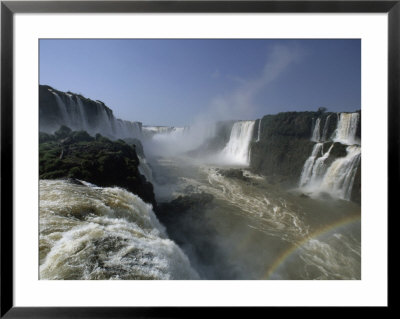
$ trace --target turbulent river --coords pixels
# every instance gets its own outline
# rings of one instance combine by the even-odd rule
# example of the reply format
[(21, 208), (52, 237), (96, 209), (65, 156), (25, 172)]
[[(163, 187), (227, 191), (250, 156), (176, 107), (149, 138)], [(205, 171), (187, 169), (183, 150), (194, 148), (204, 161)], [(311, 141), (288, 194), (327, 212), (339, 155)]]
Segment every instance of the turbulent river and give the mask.
[[(254, 279), (361, 279), (361, 206), (350, 201), (356, 173), (361, 161), (361, 141), (358, 133), (360, 112), (331, 114), (326, 117), (313, 118), (310, 137), (314, 146), (302, 169), (297, 189), (283, 189), (277, 181), (250, 173), (246, 169), (250, 164), (252, 142), (259, 143), (270, 136), (262, 133), (268, 126), (260, 121), (235, 121), (229, 134), (223, 130), (218, 134), (211, 127), (174, 127), (144, 126), (140, 123), (116, 119), (111, 110), (99, 101), (84, 100), (79, 96), (57, 91), (48, 87), (41, 87), (43, 109), (40, 126), (44, 132), (52, 133), (62, 125), (93, 134), (100, 132), (111, 139), (123, 138), (140, 139), (147, 156), (139, 154), (141, 174), (153, 184), (158, 205), (157, 210), (137, 196), (119, 187), (104, 188), (81, 181), (55, 180), (40, 180), (40, 202), (39, 267), (40, 279)], [(336, 147), (334, 143), (342, 144), (342, 156), (337, 158), (330, 155)], [(203, 155), (202, 163), (183, 156), (174, 158), (178, 154)], [(216, 134), (218, 138), (205, 149), (201, 145)], [(332, 123), (337, 126), (328, 134)]]
[(199, 278), (197, 273), (190, 265), (188, 258), (177, 245), (166, 236), (165, 229), (158, 221), (150, 205), (143, 202), (139, 197), (119, 188), (100, 188), (89, 184), (79, 185), (66, 181), (40, 180), (40, 238), (39, 242), (40, 258), (40, 279), (195, 279)]
[(155, 176), (162, 176), (161, 185), (156, 183), (156, 192), (159, 201), (166, 201), (179, 196), (189, 196), (194, 193), (206, 193), (214, 196), (213, 204), (206, 208), (202, 219), (195, 218), (196, 226), (191, 225), (191, 229), (206, 227), (212, 229), (209, 246), (214, 256), (210, 260), (196, 256), (190, 246), (197, 239), (185, 238), (181, 245), (202, 278), (221, 279), (361, 279), (361, 236), (360, 207), (352, 202), (327, 198), (315, 199), (300, 196), (295, 190), (289, 192), (260, 176), (254, 175), (244, 169), (244, 178), (225, 177), (217, 167), (204, 165), (194, 166), (178, 159), (161, 159), (153, 164)]
[(360, 207), (352, 202), (332, 199), (314, 199), (302, 196), (298, 193), (284, 190), (264, 177), (254, 175), (244, 169), (244, 178), (225, 177), (216, 166), (189, 163), (183, 159), (159, 158), (151, 162), (156, 195), (158, 203), (167, 202), (179, 196), (191, 197), (195, 194), (210, 194), (213, 199), (210, 205), (188, 212), (177, 227), (166, 230), (157, 218), (151, 207), (136, 196), (120, 188), (101, 188), (84, 182), (80, 184), (60, 180), (56, 181), (40, 180), (40, 279), (361, 279), (361, 240)]

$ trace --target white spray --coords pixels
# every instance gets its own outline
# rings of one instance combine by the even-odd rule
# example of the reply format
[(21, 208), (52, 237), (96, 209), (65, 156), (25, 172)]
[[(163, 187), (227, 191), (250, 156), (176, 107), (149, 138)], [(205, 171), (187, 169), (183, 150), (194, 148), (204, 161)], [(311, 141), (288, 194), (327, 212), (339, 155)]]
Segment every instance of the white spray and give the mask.
[(240, 122), (235, 122), (232, 128), (230, 137), (229, 141), (221, 153), (221, 156), (227, 163), (241, 165), (249, 165), (249, 146), (253, 133), (255, 121), (238, 121)]
[(347, 145), (360, 144), (360, 142), (356, 136), (357, 128), (360, 116), (360, 114), (356, 112), (357, 113), (341, 113), (339, 119), (336, 131), (335, 132), (334, 141), (336, 141)]

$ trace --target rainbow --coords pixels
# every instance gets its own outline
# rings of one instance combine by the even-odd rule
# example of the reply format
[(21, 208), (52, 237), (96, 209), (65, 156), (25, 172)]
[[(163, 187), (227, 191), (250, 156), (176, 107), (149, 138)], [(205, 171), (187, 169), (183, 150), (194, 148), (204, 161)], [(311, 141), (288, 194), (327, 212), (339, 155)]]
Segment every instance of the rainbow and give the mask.
[(267, 270), (264, 276), (260, 279), (269, 279), (280, 266), (297, 251), (302, 247), (309, 241), (316, 238), (321, 236), (338, 228), (346, 226), (356, 222), (360, 221), (361, 219), (360, 215), (352, 216), (343, 218), (331, 224), (325, 226), (315, 231), (311, 234), (300, 241), (294, 244), (288, 249), (281, 254)]

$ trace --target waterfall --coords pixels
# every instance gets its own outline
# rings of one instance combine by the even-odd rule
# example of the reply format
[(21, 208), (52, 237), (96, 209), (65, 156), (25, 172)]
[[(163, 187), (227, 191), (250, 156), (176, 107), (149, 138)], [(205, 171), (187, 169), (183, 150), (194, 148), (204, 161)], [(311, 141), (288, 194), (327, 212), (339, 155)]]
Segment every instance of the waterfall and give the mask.
[(357, 145), (347, 146), (347, 154), (345, 157), (336, 159), (331, 165), (327, 171), (323, 179), (321, 184), (321, 188), (332, 193), (338, 197), (346, 200), (350, 200), (352, 190), (355, 176), (357, 169), (361, 159), (361, 147)]
[(153, 184), (154, 183), (153, 179), (153, 175), (152, 170), (147, 161), (145, 157), (142, 157), (138, 155), (139, 161), (139, 167), (138, 167), (140, 174), (144, 175), (147, 181)]
[[(354, 113), (337, 113), (338, 119), (336, 129), (332, 136), (332, 141), (347, 145), (350, 145), (346, 148), (347, 156), (335, 159), (328, 168), (326, 162), (335, 144), (331, 145), (327, 152), (323, 153), (323, 144), (318, 141), (329, 141), (328, 133), (331, 114), (326, 117), (321, 139), (320, 132), (320, 119), (318, 118), (313, 126), (313, 131), (311, 140), (317, 142), (314, 146), (312, 153), (304, 164), (300, 178), (299, 187), (314, 192), (327, 192), (335, 197), (347, 200), (350, 200), (353, 185), (356, 172), (361, 159), (361, 147), (354, 144), (359, 144), (360, 142), (356, 135), (360, 118), (360, 114), (356, 112)], [(322, 156), (318, 157), (321, 152)]]
[(122, 138), (141, 137), (141, 130), (140, 125), (138, 122), (134, 122), (126, 121), (119, 119), (115, 119), (114, 122), (114, 134), (120, 138)]
[(313, 148), (312, 153), (310, 156), (306, 161), (303, 167), (300, 179), (299, 186), (302, 187), (306, 186), (309, 182), (312, 176), (312, 172), (315, 160), (316, 160), (317, 156), (321, 153), (323, 145), (323, 143), (316, 143)]
[(262, 118), (260, 118), (258, 125), (258, 134), (256, 142), (259, 142), (260, 140), (260, 136), (261, 126)]
[(61, 116), (61, 124), (65, 123), (66, 126), (70, 125), (69, 120), (69, 118), (65, 103), (63, 102), (61, 98), (56, 92), (52, 91), (50, 92), (55, 96), (56, 102), (59, 112)]
[(240, 122), (235, 122), (232, 128), (229, 141), (221, 153), (223, 159), (227, 162), (234, 164), (245, 165), (249, 165), (249, 146), (253, 133), (255, 121), (238, 121)]
[(326, 141), (327, 139), (327, 134), (329, 126), (330, 118), (332, 114), (329, 114), (326, 119), (325, 121), (322, 137), (322, 141)]
[(316, 160), (313, 167), (312, 172), (311, 178), (309, 184), (312, 185), (318, 185), (321, 181), (326, 171), (327, 167), (325, 164), (326, 159), (327, 160), (334, 145), (333, 143), (328, 150), (327, 152), (326, 152), (320, 157)]
[(82, 101), (78, 96), (76, 97), (77, 101), (77, 105), (79, 110), (81, 121), (81, 126), (87, 129), (84, 130), (87, 130), (89, 124), (88, 123), (88, 119), (86, 113), (84, 111), (84, 106)]
[[(60, 112), (59, 122), (59, 126), (61, 125), (65, 125), (69, 127), (73, 130), (88, 130), (86, 116), (84, 112), (84, 108), (82, 103), (78, 97), (76, 97), (77, 101), (75, 102), (71, 94), (66, 94), (67, 100), (66, 104), (60, 96), (60, 95), (53, 91), (50, 92), (55, 96), (57, 105)], [(56, 127), (57, 130), (60, 127)]]
[(114, 131), (113, 128), (113, 123), (115, 120), (114, 118), (110, 118), (107, 113), (104, 107), (100, 102), (96, 101), (96, 109), (98, 117), (97, 128), (98, 132), (102, 132), (105, 136), (125, 137), (124, 130), (120, 130)]
[(72, 98), (74, 97), (70, 94), (66, 94), (68, 98), (68, 103), (63, 103), (60, 97), (59, 101), (64, 104), (64, 108), (67, 110), (65, 116), (65, 125), (69, 127), (73, 130), (83, 130), (88, 131), (88, 124), (87, 117), (85, 113), (83, 104), (79, 97), (75, 95), (76, 101)]
[(56, 114), (43, 113), (41, 116), (41, 131), (52, 133), (58, 129), (61, 125), (65, 125), (69, 127), (73, 130), (84, 130), (93, 135), (99, 133), (112, 139), (125, 138), (141, 138), (141, 126), (139, 122), (133, 122), (116, 119), (108, 108), (101, 101), (93, 101), (83, 102), (79, 96), (73, 94), (56, 92), (51, 89), (47, 90), (55, 96), (56, 104), (58, 110)]
[(360, 114), (356, 112), (357, 113), (340, 113), (338, 124), (335, 133), (333, 140), (347, 145), (360, 144), (360, 141), (356, 137), (357, 128), (360, 116)]
[(320, 119), (319, 117), (316, 121), (313, 131), (311, 139), (312, 141), (316, 142), (320, 141)]

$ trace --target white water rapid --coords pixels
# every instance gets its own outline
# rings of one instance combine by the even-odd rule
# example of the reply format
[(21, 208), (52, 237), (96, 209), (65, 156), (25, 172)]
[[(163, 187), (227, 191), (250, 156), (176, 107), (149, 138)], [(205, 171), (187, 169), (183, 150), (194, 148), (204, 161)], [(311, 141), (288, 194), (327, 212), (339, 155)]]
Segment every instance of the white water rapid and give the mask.
[(165, 230), (153, 213), (151, 205), (144, 203), (138, 196), (119, 188), (101, 188), (85, 183), (87, 186), (74, 184), (64, 180), (40, 180), (40, 235), (39, 239), (40, 265), (40, 279), (63, 279), (67, 280), (100, 279), (199, 279), (197, 273), (193, 270), (187, 257), (177, 245), (167, 237)]
[[(316, 201), (285, 192), (269, 183), (267, 178), (253, 174), (246, 170), (242, 170), (244, 179), (226, 176), (223, 169), (208, 166), (192, 167), (181, 162), (161, 160), (157, 171), (161, 174), (164, 169), (167, 176), (172, 173), (168, 188), (171, 198), (191, 197), (195, 194), (209, 194), (213, 196), (213, 204), (202, 210), (203, 216), (197, 210), (197, 205), (193, 209), (192, 218), (181, 219), (180, 227), (175, 229), (177, 236), (190, 226), (194, 233), (186, 233), (184, 237), (179, 237), (185, 244), (181, 246), (193, 262), (194, 267), (207, 279), (290, 279), (360, 279), (360, 242), (358, 234), (359, 222), (349, 228), (336, 228), (337, 221), (351, 213), (356, 218), (358, 208), (354, 203), (342, 201), (332, 205), (324, 201)], [(211, 227), (212, 231), (196, 235), (196, 228)], [(192, 248), (199, 244), (201, 249), (199, 254)], [(214, 259), (217, 267), (211, 266)]]

